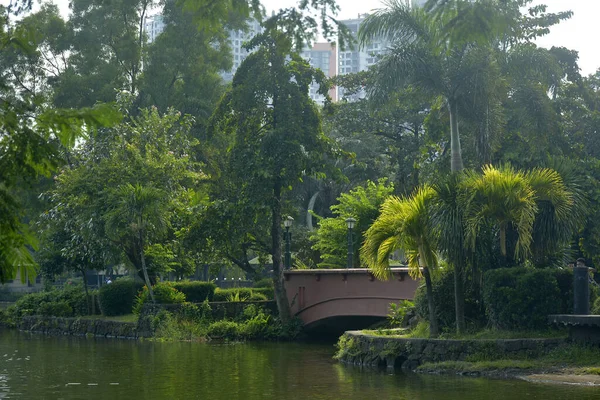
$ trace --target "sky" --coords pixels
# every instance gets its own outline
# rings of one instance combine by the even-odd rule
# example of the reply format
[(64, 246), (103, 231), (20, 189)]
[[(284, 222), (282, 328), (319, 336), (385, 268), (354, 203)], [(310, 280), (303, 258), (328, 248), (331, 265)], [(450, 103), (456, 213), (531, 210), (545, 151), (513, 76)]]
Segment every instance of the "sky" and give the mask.
[[(579, 65), (584, 75), (593, 74), (600, 66), (600, 22), (597, 17), (600, 13), (600, 0), (535, 0), (534, 4), (547, 4), (549, 12), (556, 12), (570, 10), (574, 12), (573, 18), (552, 28), (551, 33), (537, 41), (538, 45), (545, 47), (562, 46), (579, 52)], [(383, 7), (382, 0), (337, 0), (341, 10), (338, 17), (342, 19), (355, 18), (360, 14), (367, 13), (372, 10)], [(285, 7), (295, 6), (298, 0), (262, 0), (268, 12)], [(68, 12), (68, 0), (54, 0), (64, 13)], [(0, 0), (0, 4), (7, 4), (9, 0)]]

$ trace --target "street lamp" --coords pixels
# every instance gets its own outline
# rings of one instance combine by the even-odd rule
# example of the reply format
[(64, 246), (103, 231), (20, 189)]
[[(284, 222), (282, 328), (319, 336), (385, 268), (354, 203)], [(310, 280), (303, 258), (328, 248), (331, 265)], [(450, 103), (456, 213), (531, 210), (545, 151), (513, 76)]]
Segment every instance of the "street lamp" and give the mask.
[(348, 229), (348, 243), (347, 264), (346, 268), (352, 268), (353, 264), (353, 233), (352, 231), (355, 225), (356, 221), (355, 219), (350, 217), (346, 219), (346, 221)]
[(290, 227), (292, 226), (294, 219), (289, 215), (284, 221), (285, 230), (284, 235), (284, 239), (286, 243), (285, 252), (284, 268), (289, 270), (291, 267), (291, 236)]

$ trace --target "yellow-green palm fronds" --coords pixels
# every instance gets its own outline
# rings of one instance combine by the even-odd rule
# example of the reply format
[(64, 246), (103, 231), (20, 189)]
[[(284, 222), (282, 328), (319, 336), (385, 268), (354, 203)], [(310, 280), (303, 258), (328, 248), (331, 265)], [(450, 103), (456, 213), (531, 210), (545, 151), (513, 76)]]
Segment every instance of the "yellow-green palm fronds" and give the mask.
[(415, 277), (420, 276), (420, 264), (430, 267), (437, 267), (437, 258), (435, 250), (435, 240), (436, 236), (430, 224), (429, 205), (436, 193), (430, 186), (424, 186), (416, 190), (411, 197), (403, 198), (393, 196), (387, 199), (382, 206), (380, 215), (366, 232), (364, 242), (360, 252), (362, 260), (378, 279), (386, 279), (390, 277), (389, 258), (392, 253), (399, 249), (403, 249), (408, 259), (411, 276)]
[(517, 230), (518, 238), (515, 249), (515, 257), (525, 256), (529, 253), (531, 244), (533, 224), (537, 210), (535, 199), (535, 194), (525, 174), (508, 165), (497, 167), (485, 165), (481, 175), (470, 173), (464, 183), (469, 193), (467, 200), (466, 235), (468, 244), (474, 248), (477, 237), (485, 221), (492, 221), (500, 228), (500, 243), (502, 255), (506, 255), (506, 231), (510, 224)]

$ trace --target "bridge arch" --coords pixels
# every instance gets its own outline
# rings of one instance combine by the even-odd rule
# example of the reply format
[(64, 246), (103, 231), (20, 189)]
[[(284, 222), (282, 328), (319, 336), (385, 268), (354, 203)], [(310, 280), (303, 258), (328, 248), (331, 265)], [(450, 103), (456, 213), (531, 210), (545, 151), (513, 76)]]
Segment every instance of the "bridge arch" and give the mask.
[(364, 328), (379, 320), (384, 319), (389, 311), (389, 304), (406, 299), (412, 300), (420, 282), (409, 277), (407, 268), (392, 268), (393, 278), (387, 281), (379, 281), (366, 269), (299, 270), (285, 271), (285, 282), (288, 298), (293, 314), (301, 318), (307, 328), (329, 325), (335, 329), (336, 324), (347, 329), (357, 329)]

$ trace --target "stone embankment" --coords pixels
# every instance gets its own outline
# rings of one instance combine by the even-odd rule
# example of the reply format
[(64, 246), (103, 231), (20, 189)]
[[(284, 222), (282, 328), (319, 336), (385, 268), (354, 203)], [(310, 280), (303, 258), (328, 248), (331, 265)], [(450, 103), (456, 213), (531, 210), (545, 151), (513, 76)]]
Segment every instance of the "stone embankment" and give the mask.
[(75, 318), (47, 317), (45, 316), (26, 316), (21, 319), (18, 328), (19, 330), (50, 335), (94, 336), (98, 337), (132, 339), (137, 339), (143, 337), (149, 337), (148, 332), (139, 331), (136, 323), (105, 320), (97, 319)]
[(378, 336), (366, 334), (359, 331), (348, 331), (340, 338), (337, 358), (344, 363), (365, 366), (384, 366), (390, 368), (399, 368), (413, 370), (423, 363), (450, 361), (465, 361), (472, 357), (493, 359), (498, 358), (519, 358), (524, 356), (537, 357), (544, 354), (565, 342), (565, 339), (499, 339), (477, 340), (423, 339), (402, 338), (385, 336)]

